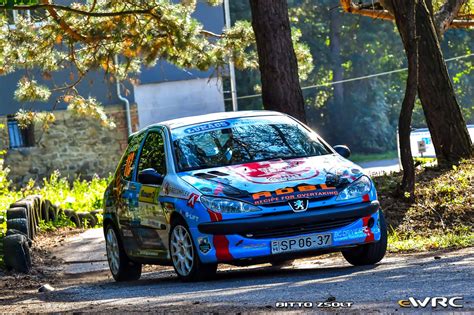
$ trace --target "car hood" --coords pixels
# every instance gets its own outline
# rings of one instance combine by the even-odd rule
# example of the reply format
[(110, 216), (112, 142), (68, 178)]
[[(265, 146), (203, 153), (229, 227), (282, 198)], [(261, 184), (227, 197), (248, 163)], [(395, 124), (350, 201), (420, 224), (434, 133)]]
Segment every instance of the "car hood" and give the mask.
[(291, 199), (318, 199), (332, 197), (336, 195), (349, 184), (363, 175), (362, 168), (338, 155), (329, 155), (283, 160), (282, 159), (250, 163), (178, 173), (182, 179), (199, 190), (202, 194), (243, 200), (257, 205), (270, 204), (287, 201)]

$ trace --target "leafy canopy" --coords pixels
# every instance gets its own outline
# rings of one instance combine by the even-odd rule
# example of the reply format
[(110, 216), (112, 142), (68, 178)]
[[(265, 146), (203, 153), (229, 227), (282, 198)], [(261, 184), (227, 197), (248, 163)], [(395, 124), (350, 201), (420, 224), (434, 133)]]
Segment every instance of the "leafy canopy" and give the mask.
[[(0, 19), (0, 76), (20, 70), (25, 70), (25, 76), (19, 81), (15, 97), (19, 101), (50, 101), (52, 91), (60, 91), (62, 100), (69, 104), (69, 108), (81, 115), (92, 116), (102, 120), (105, 126), (112, 127), (95, 99), (80, 96), (75, 87), (89, 71), (99, 69), (121, 80), (129, 79), (140, 72), (141, 66), (154, 66), (159, 59), (165, 60), (182, 68), (194, 68), (203, 71), (215, 66), (219, 75), (232, 57), (237, 68), (257, 68), (257, 58), (254, 47), (254, 36), (250, 23), (246, 21), (237, 21), (233, 27), (225, 30), (222, 34), (215, 34), (204, 29), (202, 24), (191, 16), (196, 8), (196, 0), (183, 0), (177, 3), (166, 0), (143, 1), (139, 0), (94, 0), (83, 3), (73, 3), (67, 6), (47, 0), (40, 0), (36, 5), (15, 5), (15, 24), (12, 20), (13, 11), (5, 5), (4, 15)], [(38, 70), (49, 77), (51, 72), (68, 69), (72, 66), (78, 74), (64, 85), (53, 87), (39, 84), (32, 70)], [(296, 30), (293, 37), (300, 67), (300, 75), (304, 78), (312, 69), (311, 56), (306, 45), (297, 42), (301, 34)], [(23, 112), (20, 117), (38, 121), (42, 119), (36, 114)], [(208, 0), (209, 5), (220, 5), (220, 0)], [(120, 55), (120, 63), (114, 64), (114, 55)], [(50, 122), (52, 116), (47, 116)]]

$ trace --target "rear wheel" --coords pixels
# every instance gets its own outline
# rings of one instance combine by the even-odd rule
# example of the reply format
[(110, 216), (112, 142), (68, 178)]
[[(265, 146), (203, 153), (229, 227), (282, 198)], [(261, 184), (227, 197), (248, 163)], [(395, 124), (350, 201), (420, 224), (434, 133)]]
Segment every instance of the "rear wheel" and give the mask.
[(109, 267), (112, 274), (115, 280), (119, 282), (124, 281), (130, 281), (137, 280), (141, 277), (142, 264), (136, 263), (130, 260), (126, 254), (124, 250), (120, 239), (114, 227), (110, 223), (106, 228), (105, 236), (106, 240), (106, 249)]
[(383, 215), (381, 211), (379, 211), (379, 217), (381, 236), (379, 242), (362, 245), (357, 247), (342, 251), (344, 258), (351, 264), (355, 266), (366, 265), (372, 265), (377, 263), (382, 260), (385, 255), (387, 246), (387, 229), (385, 220)]
[(184, 281), (200, 281), (209, 279), (213, 277), (217, 270), (217, 264), (203, 264), (200, 260), (192, 240), (191, 234), (188, 229), (186, 223), (179, 221), (173, 225), (170, 234), (170, 245), (169, 245), (173, 266), (179, 278)]

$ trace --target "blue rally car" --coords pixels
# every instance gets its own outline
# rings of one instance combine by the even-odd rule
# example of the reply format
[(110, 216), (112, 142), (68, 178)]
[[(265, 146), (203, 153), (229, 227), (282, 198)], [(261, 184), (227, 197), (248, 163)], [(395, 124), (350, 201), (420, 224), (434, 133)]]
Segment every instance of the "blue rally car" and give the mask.
[(105, 194), (104, 230), (108, 260), (112, 276), (118, 281), (134, 280), (140, 278), (142, 264), (155, 264), (172, 265), (181, 280), (204, 280), (215, 274), (218, 263), (241, 265), (268, 262), (277, 265), (296, 258), (340, 251), (349, 263), (356, 265), (376, 264), (384, 257), (387, 244), (386, 226), (373, 183), (360, 167), (347, 160), (351, 151), (345, 146), (331, 147), (313, 131), (293, 118), (276, 112), (259, 111), (204, 115), (173, 120), (150, 126), (130, 136), (128, 147)]

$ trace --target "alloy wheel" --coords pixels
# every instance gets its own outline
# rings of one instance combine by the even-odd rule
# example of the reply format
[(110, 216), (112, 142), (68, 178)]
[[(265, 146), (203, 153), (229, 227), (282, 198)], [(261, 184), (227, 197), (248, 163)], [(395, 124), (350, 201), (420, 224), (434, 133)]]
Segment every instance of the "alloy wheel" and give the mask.
[(114, 229), (110, 227), (107, 231), (106, 238), (106, 247), (108, 262), (111, 272), (115, 275), (119, 273), (120, 263), (119, 250), (119, 246), (117, 238)]
[(186, 276), (189, 275), (193, 267), (194, 261), (194, 252), (191, 237), (189, 233), (186, 228), (178, 224), (173, 230), (171, 237), (171, 252), (172, 260), (177, 272), (182, 276)]

